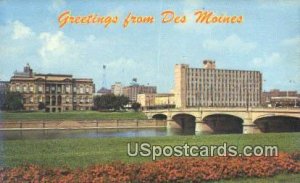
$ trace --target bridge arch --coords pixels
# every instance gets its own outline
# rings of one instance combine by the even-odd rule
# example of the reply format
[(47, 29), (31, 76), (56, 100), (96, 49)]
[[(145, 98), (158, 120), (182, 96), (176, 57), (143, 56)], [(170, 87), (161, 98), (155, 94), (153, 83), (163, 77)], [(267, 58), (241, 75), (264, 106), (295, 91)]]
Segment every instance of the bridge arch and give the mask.
[(189, 132), (194, 133), (195, 131), (195, 125), (196, 117), (194, 115), (186, 113), (178, 113), (172, 116), (172, 121), (174, 122), (172, 127), (179, 128), (183, 130), (185, 132)]
[(152, 119), (161, 120), (167, 120), (167, 115), (162, 113), (159, 113), (154, 115), (153, 114)]
[(300, 132), (300, 118), (288, 115), (264, 115), (255, 119), (253, 123), (257, 126), (260, 131), (265, 133), (272, 132)]
[(243, 119), (234, 115), (221, 113), (217, 113), (213, 114), (207, 115), (202, 120), (204, 124), (206, 127), (206, 132), (211, 133), (216, 133), (220, 134), (225, 133), (243, 133)]

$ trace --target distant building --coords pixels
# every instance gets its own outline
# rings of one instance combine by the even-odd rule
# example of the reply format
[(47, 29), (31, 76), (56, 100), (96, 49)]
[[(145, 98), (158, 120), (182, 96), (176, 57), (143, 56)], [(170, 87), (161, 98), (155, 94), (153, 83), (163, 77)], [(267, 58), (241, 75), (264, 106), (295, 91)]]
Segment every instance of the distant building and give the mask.
[(16, 71), (10, 80), (9, 87), (9, 91), (16, 91), (21, 93), (23, 97), (23, 103), (25, 110), (38, 110), (39, 103), (45, 103), (45, 112), (57, 112), (75, 110), (89, 110), (93, 107), (93, 102), (94, 84), (92, 79), (86, 78), (75, 78), (71, 75), (59, 74), (41, 74), (35, 73), (34, 74), (28, 63), (24, 68), (23, 72), (18, 72)]
[(144, 94), (138, 94), (137, 102), (140, 103), (142, 108), (162, 108), (175, 107), (175, 99), (174, 94), (168, 93), (156, 93), (158, 94), (152, 93), (146, 93)]
[(216, 69), (215, 61), (208, 60), (204, 60), (204, 68), (191, 68), (186, 64), (175, 64), (175, 86), (174, 90), (176, 107), (180, 107), (185, 108), (185, 107), (206, 106), (235, 107), (260, 106), (262, 87), (262, 74), (258, 71), (231, 70), (223, 69)]
[(97, 96), (108, 95), (106, 94), (110, 94), (113, 92), (111, 90), (104, 87), (100, 88), (102, 89), (99, 89), (95, 95)]
[(136, 102), (137, 100), (137, 95), (140, 94), (146, 93), (150, 94), (152, 93), (156, 93), (156, 86), (148, 86), (136, 84), (137, 85), (134, 85), (123, 87), (123, 95), (129, 97), (129, 98), (131, 102)]
[(140, 103), (142, 108), (151, 106), (155, 106), (155, 95), (157, 94), (153, 93), (145, 93), (141, 94), (138, 94), (137, 96), (137, 100), (136, 102)]
[(3, 107), (5, 99), (5, 95), (7, 91), (9, 82), (7, 81), (0, 81), (0, 109)]
[(274, 107), (299, 107), (300, 105), (300, 94), (296, 91), (281, 91), (277, 89), (274, 89), (268, 92), (264, 91), (262, 95), (262, 104), (263, 106)]
[(123, 90), (121, 82), (114, 82), (116, 83), (111, 86), (111, 91), (114, 95), (119, 96), (123, 95)]

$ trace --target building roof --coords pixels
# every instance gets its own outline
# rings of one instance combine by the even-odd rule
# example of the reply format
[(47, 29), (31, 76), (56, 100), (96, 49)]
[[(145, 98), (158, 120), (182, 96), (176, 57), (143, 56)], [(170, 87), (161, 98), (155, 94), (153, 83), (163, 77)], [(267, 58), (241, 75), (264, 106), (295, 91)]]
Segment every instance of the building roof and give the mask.
[(69, 81), (84, 82), (92, 82), (94, 81), (90, 78), (73, 78), (73, 75), (69, 74), (58, 74), (50, 73), (46, 74), (40, 73), (33, 73), (31, 68), (30, 67), (28, 63), (24, 68), (24, 71), (22, 72), (17, 72), (17, 70), (11, 78), (11, 82), (13, 80), (32, 81), (40, 80), (51, 81), (66, 81), (71, 80)]
[(111, 93), (111, 90), (103, 87), (101, 89), (96, 92), (99, 93), (107, 94)]

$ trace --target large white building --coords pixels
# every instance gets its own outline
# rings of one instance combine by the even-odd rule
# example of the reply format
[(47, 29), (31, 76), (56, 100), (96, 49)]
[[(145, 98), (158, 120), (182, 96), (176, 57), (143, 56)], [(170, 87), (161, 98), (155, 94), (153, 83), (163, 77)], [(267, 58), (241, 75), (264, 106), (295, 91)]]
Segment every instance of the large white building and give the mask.
[(216, 69), (215, 62), (210, 60), (204, 60), (204, 68), (191, 68), (186, 64), (175, 64), (175, 88), (174, 90), (176, 107), (181, 107), (210, 106), (247, 107), (256, 106), (260, 105), (262, 89), (262, 74), (258, 71), (236, 70), (220, 69)]

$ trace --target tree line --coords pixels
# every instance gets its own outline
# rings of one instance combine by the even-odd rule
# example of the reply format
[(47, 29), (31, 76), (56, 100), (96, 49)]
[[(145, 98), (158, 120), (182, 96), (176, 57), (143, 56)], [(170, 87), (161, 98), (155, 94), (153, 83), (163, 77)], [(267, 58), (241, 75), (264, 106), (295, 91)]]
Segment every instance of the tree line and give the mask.
[[(128, 97), (121, 95), (123, 96), (117, 96), (113, 94), (108, 94), (100, 96), (95, 96), (94, 99), (94, 103), (93, 110), (104, 111), (121, 111), (126, 109), (129, 108), (134, 109), (132, 110), (137, 111), (139, 110), (141, 106), (139, 103), (135, 102), (130, 105), (130, 101)], [(11, 111), (20, 111), (24, 109), (23, 100), (22, 94), (19, 92), (13, 92), (7, 91), (4, 97), (4, 99), (3, 106), (0, 106), (2, 110)], [(41, 102), (39, 102), (38, 107), (39, 110), (43, 110), (45, 107), (45, 103)]]

